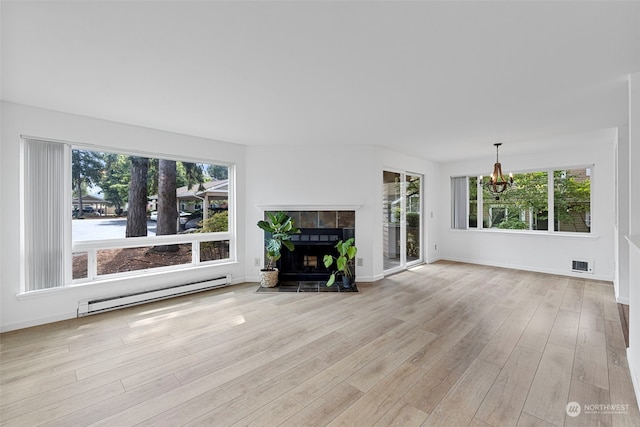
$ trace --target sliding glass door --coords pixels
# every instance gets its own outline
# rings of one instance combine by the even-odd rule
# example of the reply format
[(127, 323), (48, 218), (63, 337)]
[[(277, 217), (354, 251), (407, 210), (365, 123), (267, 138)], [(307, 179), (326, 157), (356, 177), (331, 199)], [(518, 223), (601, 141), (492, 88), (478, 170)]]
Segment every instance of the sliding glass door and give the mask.
[(410, 265), (422, 262), (422, 231), (422, 179), (420, 175), (402, 172), (383, 171), (383, 254), (384, 272), (388, 273), (403, 269)]

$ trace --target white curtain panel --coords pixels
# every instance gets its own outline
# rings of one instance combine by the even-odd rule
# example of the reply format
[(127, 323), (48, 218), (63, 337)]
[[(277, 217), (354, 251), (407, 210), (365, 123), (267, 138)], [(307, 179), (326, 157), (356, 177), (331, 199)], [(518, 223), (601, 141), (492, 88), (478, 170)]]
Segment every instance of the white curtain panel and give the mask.
[(67, 186), (69, 171), (67, 166), (70, 162), (69, 148), (66, 144), (32, 139), (23, 139), (23, 146), (23, 225), (23, 254), (25, 291), (29, 291), (64, 286), (66, 282), (67, 270), (66, 265), (66, 253), (69, 248), (69, 242), (67, 221), (71, 208), (69, 190)]
[(451, 177), (452, 189), (452, 229), (468, 229), (468, 193), (467, 188), (468, 178), (466, 177)]

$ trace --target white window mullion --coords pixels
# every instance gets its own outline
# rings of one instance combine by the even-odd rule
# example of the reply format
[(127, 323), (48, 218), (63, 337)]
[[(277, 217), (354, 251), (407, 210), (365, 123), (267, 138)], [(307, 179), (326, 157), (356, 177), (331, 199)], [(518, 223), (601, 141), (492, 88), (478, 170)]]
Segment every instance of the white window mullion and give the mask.
[(406, 174), (401, 172), (400, 177), (400, 244), (400, 265), (405, 266), (407, 257), (406, 251), (407, 245), (406, 247), (407, 237), (406, 229), (407, 223), (406, 219), (407, 205), (407, 199), (406, 195), (407, 191)]
[(200, 255), (201, 246), (200, 245), (200, 241), (196, 240), (192, 242), (192, 265), (199, 265), (200, 263), (201, 256)]
[(483, 183), (482, 185), (483, 177), (479, 176), (477, 180), (477, 229), (483, 229)]
[(547, 204), (548, 216), (548, 232), (555, 232), (555, 219), (554, 196), (554, 192), (555, 188), (554, 183), (554, 171), (550, 170), (547, 174), (548, 178), (547, 188), (548, 198)]
[(63, 177), (62, 197), (63, 203), (61, 209), (62, 224), (64, 243), (63, 255), (64, 275), (64, 285), (71, 283), (73, 276), (73, 261), (72, 250), (73, 246), (72, 237), (72, 214), (71, 210), (72, 202), (72, 179), (71, 172), (72, 168), (71, 151), (71, 146), (67, 144), (61, 144), (64, 148), (64, 167), (62, 175)]
[(98, 277), (97, 270), (97, 249), (91, 249), (87, 251), (87, 280), (94, 280)]

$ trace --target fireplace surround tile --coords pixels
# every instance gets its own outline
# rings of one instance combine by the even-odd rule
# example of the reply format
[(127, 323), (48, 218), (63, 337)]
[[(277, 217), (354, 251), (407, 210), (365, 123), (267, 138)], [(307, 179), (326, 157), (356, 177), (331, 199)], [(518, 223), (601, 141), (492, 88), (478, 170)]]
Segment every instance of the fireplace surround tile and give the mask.
[(337, 225), (338, 228), (351, 228), (351, 229), (355, 228), (355, 211), (337, 211), (338, 224)]
[(298, 227), (301, 228), (319, 228), (318, 223), (319, 223), (318, 218), (318, 211), (300, 211), (300, 221)]
[(318, 222), (318, 228), (337, 228), (337, 215), (336, 211), (319, 211), (318, 214), (319, 219)]

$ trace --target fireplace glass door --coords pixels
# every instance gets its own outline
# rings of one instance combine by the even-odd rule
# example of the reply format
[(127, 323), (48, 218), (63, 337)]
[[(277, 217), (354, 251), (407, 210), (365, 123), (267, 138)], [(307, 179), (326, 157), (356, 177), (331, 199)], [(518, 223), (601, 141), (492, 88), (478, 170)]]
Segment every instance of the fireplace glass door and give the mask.
[(416, 263), (422, 262), (422, 234), (421, 230), (422, 218), (422, 179), (420, 175), (401, 172), (383, 171), (383, 260), (385, 273), (390, 273), (399, 270)]

